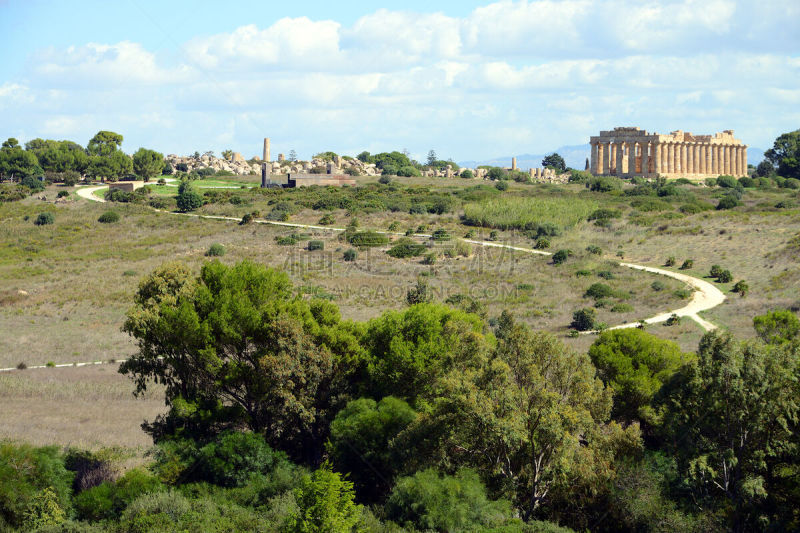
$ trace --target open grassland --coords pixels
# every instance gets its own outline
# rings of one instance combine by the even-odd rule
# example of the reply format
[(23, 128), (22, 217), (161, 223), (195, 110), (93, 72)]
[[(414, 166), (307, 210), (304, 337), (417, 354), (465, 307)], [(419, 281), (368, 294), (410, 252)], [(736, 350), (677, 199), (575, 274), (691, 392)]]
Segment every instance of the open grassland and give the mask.
[(134, 385), (129, 379), (117, 373), (117, 364), (88, 367), (30, 370), (0, 373), (0, 400), (4, 406), (0, 413), (0, 438), (21, 439), (36, 445), (72, 446), (90, 449), (113, 446), (131, 447), (142, 451), (153, 443), (140, 428), (140, 424), (165, 411), (161, 387), (155, 386), (140, 398), (133, 398)]
[[(777, 307), (800, 308), (800, 213), (798, 191), (779, 189), (747, 189), (738, 208), (718, 211), (713, 209), (724, 190), (682, 184), (678, 194), (663, 197), (591, 192), (580, 183), (562, 186), (513, 184), (504, 192), (478, 180), (415, 178), (382, 185), (373, 178), (361, 178), (355, 189), (314, 188), (293, 190), (205, 189), (207, 203), (196, 213), (240, 218), (253, 212), (260, 218), (343, 228), (357, 220), (359, 230), (372, 229), (401, 234), (445, 230), (452, 239), (441, 241), (413, 237), (427, 247), (422, 257), (398, 259), (384, 253), (391, 245), (359, 250), (355, 261), (344, 261), (344, 252), (352, 248), (342, 232), (207, 220), (158, 212), (136, 203), (96, 203), (78, 199), (60, 206), (30, 198), (0, 207), (0, 366), (123, 359), (137, 348), (120, 329), (139, 279), (167, 260), (181, 260), (198, 270), (211, 244), (220, 243), (227, 253), (218, 259), (229, 264), (248, 259), (287, 270), (301, 294), (333, 299), (347, 319), (366, 320), (387, 309), (404, 307), (406, 291), (421, 278), (428, 282), (436, 301), (463, 294), (483, 304), (490, 320), (506, 308), (536, 328), (566, 334), (574, 310), (595, 306), (600, 321), (611, 325), (633, 321), (686, 304), (685, 286), (674, 280), (617, 266), (619, 260), (660, 267), (673, 256), (675, 271), (689, 258), (694, 264), (682, 272), (704, 278), (714, 263), (731, 270), (734, 281), (719, 285), (726, 293), (742, 278), (751, 286), (747, 297), (730, 294), (726, 302), (703, 317), (742, 336), (752, 335), (752, 317)], [(133, 400), (129, 383), (109, 366), (22, 371), (2, 376), (5, 410), (2, 435), (38, 442), (67, 442), (144, 444), (148, 441), (137, 424), (161, 411), (160, 399)], [(531, 248), (537, 243), (536, 230), (494, 229), (488, 219), (483, 227), (466, 225), (463, 216), (470, 206), (503, 215), (502, 206), (517, 206), (514, 216), (527, 216), (523, 206), (548, 206), (529, 221), (558, 224), (558, 234), (549, 236), (549, 252), (567, 248), (573, 253), (565, 264), (553, 265), (550, 257), (457, 243), (460, 238), (487, 239), (494, 230), (496, 242)], [(679, 342), (684, 350), (695, 350), (703, 330), (685, 318), (679, 325), (649, 325), (647, 331)], [(596, 299), (583, 295), (596, 282), (610, 288), (609, 296)], [(109, 209), (121, 214), (119, 223), (99, 224), (98, 216)], [(32, 221), (45, 210), (56, 215), (53, 225), (35, 226)], [(580, 350), (589, 347), (594, 335), (566, 339)], [(613, 212), (603, 223), (587, 220), (596, 208)], [(163, 198), (174, 203), (175, 187), (153, 186)], [(323, 241), (323, 250), (308, 251), (310, 240)], [(278, 245), (275, 238), (293, 236), (294, 245)], [(56, 187), (46, 195), (54, 199)]]
[(471, 225), (502, 229), (535, 229), (558, 220), (558, 225), (562, 228), (567, 229), (586, 219), (589, 214), (596, 208), (597, 203), (586, 200), (582, 200), (562, 198), (532, 197), (502, 197), (479, 203), (471, 203), (464, 206), (464, 222)]

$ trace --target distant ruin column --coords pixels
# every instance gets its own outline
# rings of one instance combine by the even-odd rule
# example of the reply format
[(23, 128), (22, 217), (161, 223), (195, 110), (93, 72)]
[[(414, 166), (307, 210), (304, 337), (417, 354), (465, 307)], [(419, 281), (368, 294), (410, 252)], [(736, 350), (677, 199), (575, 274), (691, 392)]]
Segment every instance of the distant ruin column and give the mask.
[(517, 164), (516, 157), (512, 157), (511, 170), (513, 171), (517, 170)]
[(606, 170), (606, 160), (605, 149), (606, 143), (597, 142), (597, 168), (595, 174), (605, 174)]
[(740, 153), (741, 160), (742, 174), (746, 176), (748, 174), (747, 159), (747, 146), (742, 144), (741, 149), (741, 155)]
[(630, 177), (636, 174), (636, 153), (637, 149), (636, 142), (629, 142), (629, 152), (627, 173)]
[(694, 151), (694, 165), (693, 174), (701, 174), (700, 161), (700, 143), (695, 143), (693, 147)]
[(698, 174), (705, 174), (706, 172), (705, 168), (706, 162), (706, 146), (702, 144), (698, 146)]
[(680, 164), (679, 174), (686, 174), (687, 164), (687, 144), (683, 142), (679, 144), (680, 150), (680, 161), (679, 166)]
[(662, 147), (660, 142), (656, 141), (653, 145), (654, 149), (654, 173), (658, 174), (662, 173), (662, 163), (661, 159), (662, 155)]
[(268, 181), (269, 177), (269, 168), (267, 162), (262, 162), (261, 169), (261, 188), (266, 188), (267, 186)]
[(597, 166), (598, 154), (599, 142), (592, 142), (590, 152), (590, 165), (588, 170), (593, 173), (596, 173)]
[(270, 152), (270, 139), (268, 138), (264, 138), (262, 160), (266, 162), (270, 162), (271, 161)]
[(733, 173), (731, 167), (731, 145), (724, 145), (723, 148), (724, 152), (724, 156), (723, 160), (724, 162), (724, 172), (726, 175), (730, 175)]
[(623, 172), (624, 168), (624, 161), (623, 163), (624, 155), (624, 150), (625, 144), (621, 142), (617, 143), (616, 164), (616, 175), (621, 176)]
[(712, 145), (712, 174), (719, 175), (719, 145), (714, 144), (716, 145)]
[(706, 154), (706, 163), (705, 174), (713, 174), (713, 148), (710, 143), (705, 146)]
[(651, 157), (649, 151), (651, 145), (648, 141), (641, 144), (641, 172), (644, 177), (650, 174), (650, 159)]
[(689, 143), (686, 150), (687, 154), (686, 157), (687, 165), (684, 174), (695, 174), (694, 165), (694, 147), (693, 143)]
[(670, 142), (667, 145), (668, 154), (667, 152), (667, 173), (671, 174), (675, 172), (675, 144)]

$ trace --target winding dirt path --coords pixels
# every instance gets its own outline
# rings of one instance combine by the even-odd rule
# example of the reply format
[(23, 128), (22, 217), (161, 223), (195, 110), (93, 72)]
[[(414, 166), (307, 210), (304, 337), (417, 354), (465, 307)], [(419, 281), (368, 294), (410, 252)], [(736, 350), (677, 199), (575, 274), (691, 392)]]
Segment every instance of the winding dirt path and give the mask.
[[(618, 262), (620, 266), (672, 278), (685, 283), (693, 289), (692, 299), (684, 307), (667, 311), (641, 321), (627, 323), (611, 327), (607, 329), (620, 329), (636, 327), (642, 322), (649, 324), (664, 322), (673, 315), (690, 318), (700, 325), (704, 330), (709, 331), (716, 329), (716, 325), (700, 317), (697, 313), (709, 310), (723, 303), (726, 298), (723, 292), (710, 282), (688, 275), (659, 268), (623, 262)], [(521, 252), (551, 257), (552, 253), (530, 248), (520, 247), (494, 242), (469, 239), (464, 239), (464, 241), (475, 245), (508, 249)], [(255, 220), (255, 223), (305, 229), (310, 229), (343, 232), (344, 228), (262, 220)], [(156, 210), (174, 215), (219, 220), (233, 221), (240, 222), (239, 218), (211, 215), (202, 215), (191, 213), (177, 213), (168, 211)], [(102, 202), (106, 201), (93, 195), (93, 192), (108, 185), (82, 188), (78, 190), (78, 194), (88, 200)], [(393, 235), (405, 235), (401, 233), (378, 231), (378, 233)], [(431, 236), (427, 234), (415, 234), (414, 236), (424, 238)], [(581, 332), (587, 334), (596, 333), (596, 331)]]

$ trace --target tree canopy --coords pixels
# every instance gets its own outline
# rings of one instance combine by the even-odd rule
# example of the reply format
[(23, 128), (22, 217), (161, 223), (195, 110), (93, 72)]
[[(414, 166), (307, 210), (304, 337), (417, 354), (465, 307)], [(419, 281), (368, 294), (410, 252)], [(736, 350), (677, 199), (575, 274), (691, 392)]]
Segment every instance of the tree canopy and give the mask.
[(785, 133), (776, 138), (772, 148), (768, 149), (764, 154), (765, 158), (771, 162), (777, 169), (778, 174), (786, 178), (796, 178), (800, 179), (800, 129), (791, 132)]
[(135, 174), (141, 177), (146, 181), (160, 175), (164, 169), (165, 163), (163, 154), (155, 151), (143, 148), (140, 148), (133, 154), (132, 163)]
[(562, 156), (555, 152), (544, 157), (541, 163), (543, 168), (551, 168), (559, 172), (566, 172), (566, 164)]

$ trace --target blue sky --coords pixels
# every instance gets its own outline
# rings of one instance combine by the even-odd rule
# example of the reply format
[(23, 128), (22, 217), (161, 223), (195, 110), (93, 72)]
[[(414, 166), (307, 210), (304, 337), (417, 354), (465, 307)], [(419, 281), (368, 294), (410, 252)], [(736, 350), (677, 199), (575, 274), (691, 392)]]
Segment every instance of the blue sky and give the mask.
[(546, 152), (563, 145), (581, 144), (598, 131), (628, 124), (663, 133), (678, 129), (705, 134), (732, 128), (746, 144), (767, 149), (778, 134), (800, 128), (800, 1), (772, 0), (762, 3), (727, 0), (618, 0), (406, 2), (357, 3), (305, 2), (92, 1), (60, 2), (0, 0), (0, 111), (1, 137), (70, 139), (84, 143), (98, 130), (109, 129), (124, 134), (123, 149), (131, 153), (141, 145), (169, 153), (232, 149), (248, 157), (258, 154), (263, 136), (272, 138), (273, 153), (296, 150), (302, 158), (326, 149), (348, 154), (403, 149), (422, 159), (431, 147), (443, 158), (478, 160), (505, 155)]

